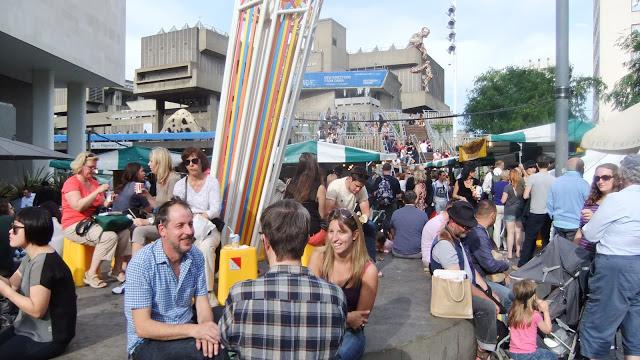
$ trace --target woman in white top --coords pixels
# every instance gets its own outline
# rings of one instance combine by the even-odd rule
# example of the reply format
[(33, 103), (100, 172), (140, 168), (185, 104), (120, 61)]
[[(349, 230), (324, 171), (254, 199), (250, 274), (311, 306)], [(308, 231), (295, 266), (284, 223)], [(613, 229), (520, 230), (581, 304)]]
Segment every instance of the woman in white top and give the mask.
[[(195, 246), (203, 253), (205, 259), (207, 286), (211, 305), (219, 305), (213, 291), (214, 287), (215, 262), (216, 258), (216, 249), (220, 244), (220, 234), (210, 221), (220, 215), (221, 207), (221, 199), (220, 188), (217, 180), (205, 172), (209, 167), (209, 161), (201, 150), (190, 146), (184, 150), (181, 156), (188, 175), (178, 181), (174, 187), (173, 194), (188, 203), (194, 215)], [(199, 221), (203, 219), (207, 221)]]

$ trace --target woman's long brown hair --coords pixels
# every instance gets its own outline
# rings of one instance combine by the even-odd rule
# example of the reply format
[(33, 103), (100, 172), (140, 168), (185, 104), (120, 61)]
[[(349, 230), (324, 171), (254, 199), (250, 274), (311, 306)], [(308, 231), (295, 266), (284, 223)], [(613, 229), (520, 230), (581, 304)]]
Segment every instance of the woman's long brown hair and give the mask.
[[(364, 241), (364, 235), (361, 223), (351, 211), (346, 209), (334, 209), (329, 215), (328, 220), (329, 224), (333, 221), (337, 221), (341, 229), (348, 229), (356, 234), (355, 240), (352, 249), (350, 261), (351, 263), (351, 274), (346, 283), (341, 286), (346, 287), (359, 287), (361, 283), (366, 266), (370, 260)], [(333, 270), (335, 258), (335, 254), (332, 245), (327, 243), (324, 250), (324, 258), (320, 276), (328, 281)], [(347, 212), (351, 215), (346, 216)]]
[[(594, 173), (595, 174), (599, 168), (603, 168), (611, 170), (613, 177), (613, 187), (611, 192), (615, 192), (619, 191), (622, 187), (621, 181), (619, 173), (619, 169), (617, 165), (610, 163), (606, 163), (599, 165)], [(588, 205), (595, 205), (604, 195), (597, 186), (597, 182), (593, 181), (592, 182), (589, 196), (584, 204)]]

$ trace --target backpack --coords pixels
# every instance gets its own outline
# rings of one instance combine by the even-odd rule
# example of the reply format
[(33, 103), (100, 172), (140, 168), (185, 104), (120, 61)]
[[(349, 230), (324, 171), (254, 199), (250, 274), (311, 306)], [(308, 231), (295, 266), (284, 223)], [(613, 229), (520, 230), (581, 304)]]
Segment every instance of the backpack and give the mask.
[(384, 176), (382, 176), (377, 188), (376, 195), (376, 201), (379, 206), (388, 206), (392, 204), (395, 198), (394, 193), (391, 187), (390, 181)]

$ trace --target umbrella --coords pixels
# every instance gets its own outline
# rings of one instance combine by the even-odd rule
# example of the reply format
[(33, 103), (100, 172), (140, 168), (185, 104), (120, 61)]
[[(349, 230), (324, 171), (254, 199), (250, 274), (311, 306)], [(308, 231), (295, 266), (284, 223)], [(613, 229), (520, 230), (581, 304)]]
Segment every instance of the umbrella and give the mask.
[(586, 133), (582, 141), (581, 146), (588, 149), (598, 150), (608, 152), (617, 152), (636, 153), (639, 146), (640, 148), (640, 122), (637, 121), (640, 114), (640, 104), (637, 104), (621, 112), (614, 113), (606, 122), (599, 123), (596, 127)]
[[(507, 142), (530, 143), (555, 142), (555, 123), (551, 123), (548, 124), (500, 134), (496, 134), (490, 135), (490, 141), (495, 142)], [(579, 143), (586, 132), (594, 128), (594, 124), (577, 119), (570, 119), (568, 123), (568, 136), (569, 142)]]
[(38, 159), (68, 159), (71, 157), (66, 154), (30, 144), (5, 138), (0, 137), (0, 160), (15, 160)]
[[(132, 162), (136, 162), (142, 165), (147, 169), (151, 150), (152, 149), (136, 146), (119, 149), (112, 151), (98, 154), (99, 161), (98, 161), (97, 166), (98, 170), (124, 170), (127, 164)], [(54, 160), (50, 162), (50, 167), (61, 169), (70, 169), (71, 160)], [(175, 153), (171, 153), (172, 162), (175, 167), (181, 162), (180, 154)]]
[(288, 164), (298, 163), (301, 153), (311, 153), (316, 154), (319, 163), (352, 163), (391, 160), (396, 159), (396, 154), (389, 154), (331, 143), (315, 141), (306, 141), (304, 142), (287, 145), (285, 149), (285, 155), (283, 163)]

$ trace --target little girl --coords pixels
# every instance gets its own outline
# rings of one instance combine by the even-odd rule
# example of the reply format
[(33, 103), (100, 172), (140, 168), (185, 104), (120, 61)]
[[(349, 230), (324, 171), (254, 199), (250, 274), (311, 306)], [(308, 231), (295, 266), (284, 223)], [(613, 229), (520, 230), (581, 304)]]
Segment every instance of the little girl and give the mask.
[(523, 280), (516, 283), (513, 288), (513, 292), (515, 297), (508, 315), (508, 319), (510, 334), (510, 347), (509, 351), (513, 360), (557, 360), (557, 356), (549, 350), (537, 348), (537, 328), (545, 334), (549, 334), (552, 330), (552, 326), (547, 302), (536, 297), (536, 283), (530, 280)]

